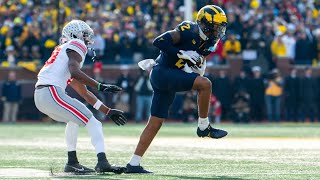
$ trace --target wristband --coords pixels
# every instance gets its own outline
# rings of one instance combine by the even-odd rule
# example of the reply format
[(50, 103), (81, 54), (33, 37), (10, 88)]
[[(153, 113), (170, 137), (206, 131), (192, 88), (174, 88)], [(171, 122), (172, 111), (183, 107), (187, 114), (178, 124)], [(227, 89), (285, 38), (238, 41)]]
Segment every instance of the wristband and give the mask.
[(92, 106), (97, 110), (99, 110), (101, 106), (103, 103), (99, 100), (97, 100), (95, 104)]
[(108, 108), (108, 111), (107, 109), (106, 115), (108, 115), (111, 109), (112, 108)]
[(101, 83), (99, 83), (98, 86), (97, 90), (98, 89), (99, 92), (100, 90)]

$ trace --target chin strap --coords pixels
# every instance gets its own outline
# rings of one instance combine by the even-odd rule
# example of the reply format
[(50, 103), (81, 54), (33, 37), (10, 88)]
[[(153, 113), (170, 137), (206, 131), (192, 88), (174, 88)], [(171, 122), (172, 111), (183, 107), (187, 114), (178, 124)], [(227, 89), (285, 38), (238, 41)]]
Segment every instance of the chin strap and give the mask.
[(92, 60), (94, 63), (96, 59), (97, 61), (97, 56), (94, 48), (89, 47), (88, 50), (91, 50), (93, 55)]
[(209, 39), (203, 32), (198, 24), (199, 32), (199, 34), (201, 38), (201, 39), (205, 41)]

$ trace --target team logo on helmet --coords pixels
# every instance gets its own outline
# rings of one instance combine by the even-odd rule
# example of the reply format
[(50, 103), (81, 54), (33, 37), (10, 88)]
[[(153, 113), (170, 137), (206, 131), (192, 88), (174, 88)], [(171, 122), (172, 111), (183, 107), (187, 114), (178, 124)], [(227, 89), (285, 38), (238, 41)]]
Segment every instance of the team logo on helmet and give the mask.
[(223, 37), (225, 34), (227, 22), (227, 18), (225, 13), (220, 7), (213, 5), (207, 5), (200, 9), (197, 15), (196, 21), (199, 26), (201, 30), (208, 38), (208, 39), (212, 39), (215, 41)]

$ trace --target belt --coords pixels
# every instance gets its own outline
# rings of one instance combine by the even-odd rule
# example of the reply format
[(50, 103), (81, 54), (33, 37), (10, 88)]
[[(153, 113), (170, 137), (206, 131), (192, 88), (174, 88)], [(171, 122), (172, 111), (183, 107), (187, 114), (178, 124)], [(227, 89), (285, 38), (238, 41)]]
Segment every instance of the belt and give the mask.
[(51, 85), (39, 85), (34, 89), (42, 89), (43, 88), (53, 86)]

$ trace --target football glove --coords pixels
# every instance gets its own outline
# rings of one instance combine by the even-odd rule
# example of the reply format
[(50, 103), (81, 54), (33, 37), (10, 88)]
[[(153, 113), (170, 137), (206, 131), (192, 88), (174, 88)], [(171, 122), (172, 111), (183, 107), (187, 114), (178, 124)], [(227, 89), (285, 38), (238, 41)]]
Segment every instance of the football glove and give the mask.
[(112, 93), (116, 93), (122, 90), (122, 88), (118, 87), (119, 86), (109, 84), (105, 84), (99, 83), (98, 87), (98, 91), (108, 92)]
[(124, 116), (123, 113), (123, 111), (116, 109), (110, 109), (106, 115), (118, 125), (118, 126), (126, 124), (127, 120)]
[(204, 61), (201, 65), (200, 67), (196, 65), (191, 67), (190, 67), (193, 72), (199, 74), (201, 76), (203, 76), (205, 74), (206, 64), (206, 60), (204, 60)]
[(188, 51), (180, 50), (178, 54), (177, 55), (179, 58), (188, 60), (194, 64), (199, 64), (201, 60), (201, 55), (200, 55), (195, 51)]

